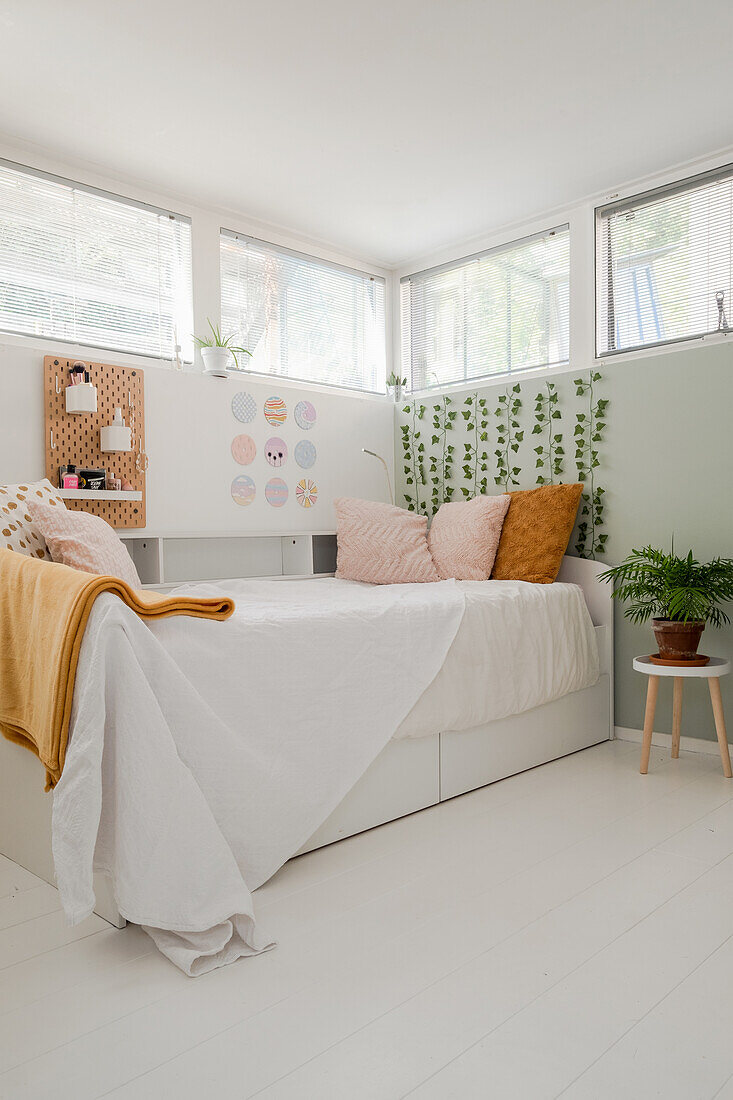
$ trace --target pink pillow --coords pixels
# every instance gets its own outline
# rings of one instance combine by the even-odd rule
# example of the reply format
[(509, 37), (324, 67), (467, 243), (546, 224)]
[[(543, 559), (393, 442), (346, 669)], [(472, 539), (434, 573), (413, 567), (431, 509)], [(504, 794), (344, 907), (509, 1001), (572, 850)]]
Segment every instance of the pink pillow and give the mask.
[(375, 584), (388, 584), (422, 582), (437, 582), (440, 578), (430, 555), (427, 543), (427, 519), (393, 505), (354, 499), (342, 498), (334, 501), (337, 517), (337, 577)]
[(454, 578), (460, 580), (488, 580), (493, 566), (504, 521), (511, 499), (507, 493), (499, 496), (478, 496), (471, 500), (443, 504), (433, 519), (429, 536), (429, 548), (441, 579)]
[(34, 521), (45, 541), (54, 562), (62, 563), (82, 571), (113, 576), (124, 581), (134, 589), (140, 589), (142, 585), (131, 557), (112, 527), (101, 518), (85, 512), (62, 508), (53, 508), (48, 505), (29, 501), (28, 506)]

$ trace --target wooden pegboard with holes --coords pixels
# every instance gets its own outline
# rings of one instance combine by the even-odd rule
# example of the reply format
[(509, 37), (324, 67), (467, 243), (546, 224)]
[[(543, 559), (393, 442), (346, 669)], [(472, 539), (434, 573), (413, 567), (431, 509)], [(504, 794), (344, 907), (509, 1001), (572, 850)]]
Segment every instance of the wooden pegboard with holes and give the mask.
[[(71, 463), (78, 467), (104, 468), (109, 475), (130, 482), (134, 489), (142, 492), (142, 500), (129, 501), (93, 500), (66, 500), (67, 507), (99, 515), (115, 528), (143, 528), (146, 522), (146, 476), (143, 467), (145, 460), (144, 377), (143, 370), (70, 358), (66, 356), (47, 356), (44, 360), (44, 380), (46, 475), (54, 486), (59, 485), (59, 467)], [(65, 391), (71, 380), (69, 370), (76, 363), (82, 363), (97, 391), (97, 413), (67, 414)], [(116, 407), (120, 407), (126, 424), (132, 428), (132, 452), (100, 452), (100, 428), (111, 423)]]

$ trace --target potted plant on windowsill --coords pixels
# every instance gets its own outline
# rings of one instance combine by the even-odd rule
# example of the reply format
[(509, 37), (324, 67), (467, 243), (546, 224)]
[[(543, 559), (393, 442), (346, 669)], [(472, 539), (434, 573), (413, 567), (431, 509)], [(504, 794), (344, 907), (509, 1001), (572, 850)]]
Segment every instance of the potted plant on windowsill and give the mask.
[(658, 649), (657, 659), (681, 664), (704, 661), (696, 655), (703, 631), (707, 622), (717, 627), (731, 621), (720, 605), (733, 599), (733, 559), (718, 557), (705, 564), (698, 563), (691, 550), (685, 558), (647, 546), (640, 551), (634, 550), (621, 564), (602, 573), (600, 579), (618, 583), (612, 597), (628, 605), (623, 614), (634, 623), (643, 623), (651, 618)]
[[(231, 369), (241, 370), (237, 356), (241, 354), (251, 356), (251, 352), (244, 348), (234, 344), (235, 336), (222, 337), (220, 328), (207, 319), (211, 332), (210, 336), (202, 337), (194, 336), (195, 341), (201, 352), (205, 373), (215, 377), (227, 377)], [(231, 367), (232, 359), (235, 366)]]
[(392, 371), (386, 381), (386, 386), (392, 391), (395, 402), (399, 402), (402, 398), (403, 389), (407, 384), (407, 379), (396, 375), (394, 371)]

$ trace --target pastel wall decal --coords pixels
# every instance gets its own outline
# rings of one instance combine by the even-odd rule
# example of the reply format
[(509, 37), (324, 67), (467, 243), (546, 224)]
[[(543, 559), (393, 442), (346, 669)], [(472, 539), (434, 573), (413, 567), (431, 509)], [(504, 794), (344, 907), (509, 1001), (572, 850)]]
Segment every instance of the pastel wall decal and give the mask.
[(240, 434), (233, 439), (231, 445), (231, 450), (232, 456), (237, 463), (241, 465), (250, 465), (256, 456), (256, 445), (252, 437), (246, 434)]
[(285, 402), (282, 398), (276, 396), (272, 396), (265, 401), (263, 409), (266, 420), (273, 426), (278, 426), (284, 423), (287, 418), (287, 408)]
[(296, 485), (296, 499), (301, 506), (305, 508), (309, 508), (315, 505), (318, 495), (318, 490), (316, 485), (310, 478), (304, 478)]
[(256, 402), (253, 396), (245, 391), (239, 391), (233, 395), (231, 402), (232, 413), (236, 419), (242, 423), (249, 423), (255, 418), (257, 410)]
[(286, 462), (288, 455), (288, 448), (284, 441), (279, 437), (271, 437), (265, 445), (265, 456), (267, 461), (271, 466), (278, 467), (282, 467)]
[(267, 484), (265, 488), (265, 496), (268, 503), (272, 506), (277, 508), (281, 507), (287, 502), (289, 493), (287, 484), (281, 478), (272, 478)]
[(297, 464), (304, 469), (309, 469), (314, 465), (317, 455), (316, 449), (313, 443), (309, 440), (302, 440), (297, 443), (294, 452), (294, 457)]
[(232, 481), (231, 488), (231, 494), (232, 498), (237, 505), (244, 506), (250, 505), (254, 501), (256, 494), (256, 485), (252, 478), (246, 475), (239, 475)]
[(317, 417), (316, 409), (310, 401), (302, 400), (296, 404), (294, 411), (294, 415), (297, 425), (303, 430), (310, 430), (315, 424)]

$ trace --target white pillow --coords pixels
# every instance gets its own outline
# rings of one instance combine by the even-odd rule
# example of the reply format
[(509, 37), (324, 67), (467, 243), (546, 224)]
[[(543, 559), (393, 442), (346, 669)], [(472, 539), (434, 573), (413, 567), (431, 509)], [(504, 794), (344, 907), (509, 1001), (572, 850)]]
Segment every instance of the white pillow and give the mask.
[(37, 482), (30, 482), (26, 484), (0, 485), (0, 548), (6, 548), (27, 555), (52, 560), (44, 539), (29, 510), (29, 502), (36, 502), (66, 510), (63, 500), (47, 478)]

